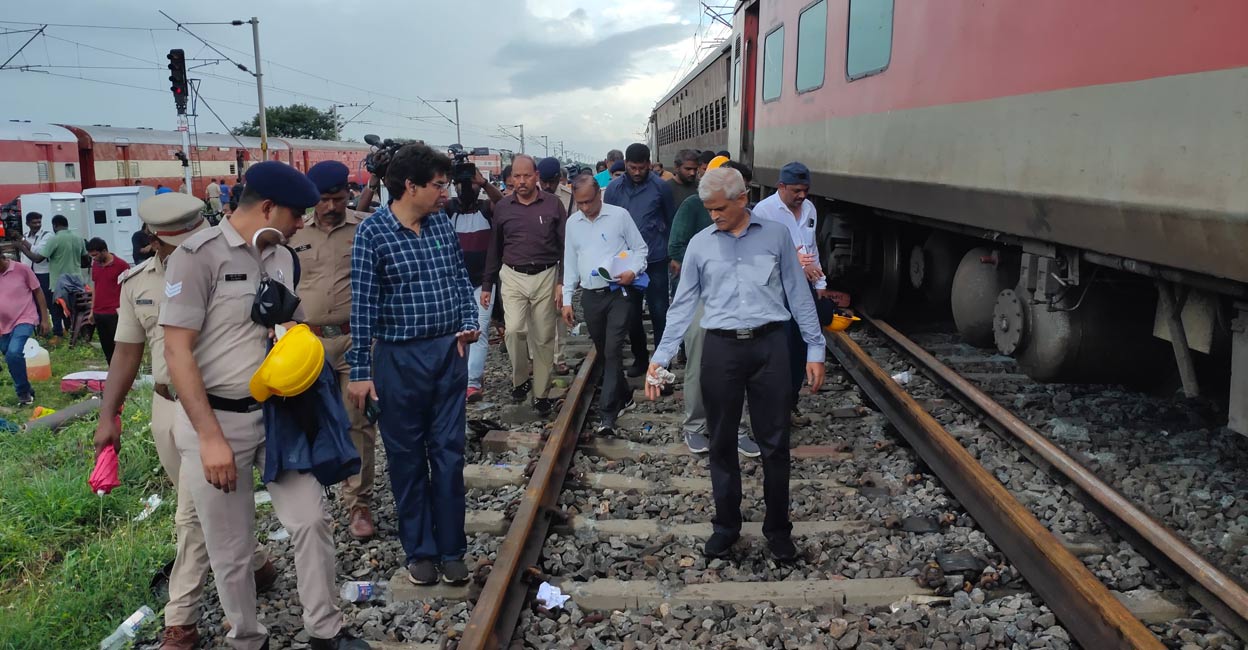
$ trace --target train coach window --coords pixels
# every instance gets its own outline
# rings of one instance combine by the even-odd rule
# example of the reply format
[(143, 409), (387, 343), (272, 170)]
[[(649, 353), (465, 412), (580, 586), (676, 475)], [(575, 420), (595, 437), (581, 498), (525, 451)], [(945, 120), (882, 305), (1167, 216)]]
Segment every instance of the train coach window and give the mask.
[(734, 105), (739, 103), (741, 92), (741, 37), (737, 36), (733, 50), (734, 64), (732, 70), (732, 83), (733, 101)]
[(820, 88), (824, 82), (826, 55), (827, 13), (827, 0), (819, 0), (799, 14), (796, 68), (796, 89), (798, 93), (806, 92)]
[(65, 178), (70, 179), (77, 179), (77, 174), (76, 167), (74, 163), (65, 163)]
[(887, 68), (890, 62), (893, 31), (894, 7), (894, 0), (850, 0), (847, 45), (847, 76), (850, 81), (882, 72)]
[(764, 42), (762, 88), (762, 98), (764, 102), (771, 101), (779, 98), (782, 91), (784, 35), (784, 28), (782, 24), (767, 35)]

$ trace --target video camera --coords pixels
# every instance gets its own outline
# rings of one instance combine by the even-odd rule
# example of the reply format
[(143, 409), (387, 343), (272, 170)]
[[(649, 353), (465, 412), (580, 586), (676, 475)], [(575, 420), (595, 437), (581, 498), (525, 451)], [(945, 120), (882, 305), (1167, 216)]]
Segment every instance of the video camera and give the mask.
[(480, 147), (468, 151), (459, 143), (450, 145), (448, 153), (452, 158), (452, 166), (451, 179), (452, 183), (457, 185), (463, 183), (472, 182), (477, 173), (476, 165), (468, 160), (470, 156), (489, 156), (489, 149)]
[(404, 139), (382, 139), (374, 134), (367, 134), (363, 137), (366, 143), (377, 148), (366, 157), (364, 164), (367, 171), (379, 177), (384, 178), (389, 165), (398, 149), (405, 145), (417, 141)]

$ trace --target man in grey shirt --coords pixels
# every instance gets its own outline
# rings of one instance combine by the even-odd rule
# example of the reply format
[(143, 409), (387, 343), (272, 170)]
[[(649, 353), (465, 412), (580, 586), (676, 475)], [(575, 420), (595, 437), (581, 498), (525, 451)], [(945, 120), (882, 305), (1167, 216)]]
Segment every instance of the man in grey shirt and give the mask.
[[(582, 289), (582, 306), (591, 339), (605, 363), (599, 400), (600, 423), (596, 430), (599, 435), (612, 435), (619, 413), (632, 406), (632, 392), (624, 376), (623, 361), (623, 344), (628, 335), (630, 318), (643, 297), (642, 289), (634, 284), (646, 269), (647, 245), (628, 211), (620, 207), (603, 203), (597, 182), (592, 175), (584, 174), (573, 180), (573, 197), (578, 210), (569, 218), (565, 228), (563, 296), (562, 318), (570, 328), (574, 320), (572, 301), (574, 289), (579, 285)], [(599, 269), (610, 270), (609, 261), (623, 252), (628, 252), (622, 260), (624, 268), (615, 278), (603, 276)]]
[[(736, 443), (745, 394), (749, 397), (752, 428), (762, 453), (766, 514), (762, 529), (775, 559), (788, 562), (797, 558), (789, 517), (789, 413), (791, 382), (788, 366), (788, 344), (783, 325), (791, 318), (796, 319), (807, 347), (806, 378), (814, 393), (824, 381), (825, 347), (814, 302), (787, 229), (779, 224), (752, 218), (743, 177), (733, 168), (709, 170), (700, 183), (699, 194), (714, 223), (691, 239), (682, 266), (681, 280), (662, 340), (651, 359), (647, 377), (657, 380), (659, 367), (666, 367), (675, 354), (699, 301), (703, 302), (702, 326), (707, 330), (700, 378), (710, 435), (709, 461), (715, 506), (714, 531), (703, 552), (709, 557), (725, 557), (740, 535), (742, 487)], [(660, 387), (647, 381), (647, 397), (658, 398)]]

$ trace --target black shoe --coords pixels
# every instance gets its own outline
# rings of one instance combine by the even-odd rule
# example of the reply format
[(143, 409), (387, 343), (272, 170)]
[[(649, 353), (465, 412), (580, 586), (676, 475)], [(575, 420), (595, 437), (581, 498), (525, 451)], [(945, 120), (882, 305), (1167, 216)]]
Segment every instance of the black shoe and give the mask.
[(797, 559), (798, 555), (798, 550), (793, 542), (791, 536), (785, 536), (772, 539), (768, 541), (768, 549), (775, 560), (782, 562), (791, 562)]
[(626, 370), (626, 375), (631, 378), (639, 377), (647, 373), (648, 363), (635, 363)]
[(739, 535), (732, 535), (716, 532), (709, 539), (706, 543), (704, 549), (704, 556), (711, 558), (722, 558), (728, 555), (732, 546), (739, 539)]
[(461, 560), (453, 560), (442, 563), (441, 570), (443, 581), (450, 584), (462, 584), (467, 582), (471, 576), (465, 563)]
[(314, 637), (309, 637), (309, 648), (312, 650), (371, 650), (372, 646), (365, 641), (355, 637), (343, 628), (333, 639), (321, 639)]
[(415, 584), (424, 586), (436, 584), (438, 580), (438, 570), (434, 562), (430, 559), (421, 559), (409, 564), (408, 568), (410, 581)]
[(608, 436), (606, 437), (614, 436), (614, 423), (607, 423), (605, 422), (598, 425), (594, 430), (594, 435), (597, 436)]
[(35, 399), (33, 390), (31, 393), (24, 395), (18, 397), (19, 405), (24, 406), (28, 406), (33, 404)]
[(533, 401), (533, 407), (538, 414), (543, 417), (548, 416), (553, 412), (553, 400), (546, 398), (535, 398)]
[(523, 383), (517, 386), (514, 386), (511, 392), (511, 396), (512, 400), (517, 402), (522, 401), (526, 398), (532, 389), (533, 386), (532, 379), (528, 379)]

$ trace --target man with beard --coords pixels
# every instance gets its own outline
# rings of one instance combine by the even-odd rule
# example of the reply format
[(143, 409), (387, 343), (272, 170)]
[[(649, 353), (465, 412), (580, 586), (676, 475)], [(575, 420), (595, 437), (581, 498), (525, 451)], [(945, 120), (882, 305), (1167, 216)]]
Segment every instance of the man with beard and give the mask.
[(375, 533), (370, 507), (375, 473), (376, 430), (360, 409), (354, 408), (346, 394), (350, 368), (345, 358), (351, 344), (349, 323), (351, 308), (351, 259), (352, 245), (358, 225), (367, 215), (347, 208), (349, 168), (339, 161), (322, 161), (308, 170), (307, 175), (320, 192), (320, 199), (311, 215), (304, 217), (304, 227), (290, 238), (289, 245), (299, 257), (301, 270), (300, 291), (306, 322), (324, 346), (326, 359), (337, 372), (351, 426), (350, 434), (361, 460), (361, 473), (346, 480), (341, 490), (341, 497), (349, 515), (349, 531), (357, 539), (370, 539)]
[[(255, 507), (252, 472), (264, 462), (265, 429), (259, 403), (250, 395), (249, 382), (266, 357), (269, 329), (250, 315), (263, 277), (269, 278), (268, 293), (294, 290), (294, 256), (278, 243), (303, 227), (302, 213), (319, 202), (320, 194), (308, 178), (284, 163), (268, 161), (252, 166), (245, 175), (247, 184), (232, 217), (185, 240), (169, 258), (159, 323), (164, 327), (166, 361), (178, 399), (175, 412), (174, 439), (181, 457), (180, 486), (190, 491), (201, 523), (222, 609), (231, 626), (226, 641), (237, 650), (257, 650), (268, 646), (267, 630), (258, 617), (252, 560), (255, 549)], [(363, 650), (371, 646), (347, 634), (337, 602), (335, 548), (321, 486), (312, 474), (287, 470), (267, 485), (277, 516), (291, 536), (303, 622), (312, 650)], [(276, 317), (279, 322), (302, 319), (298, 309)]]

